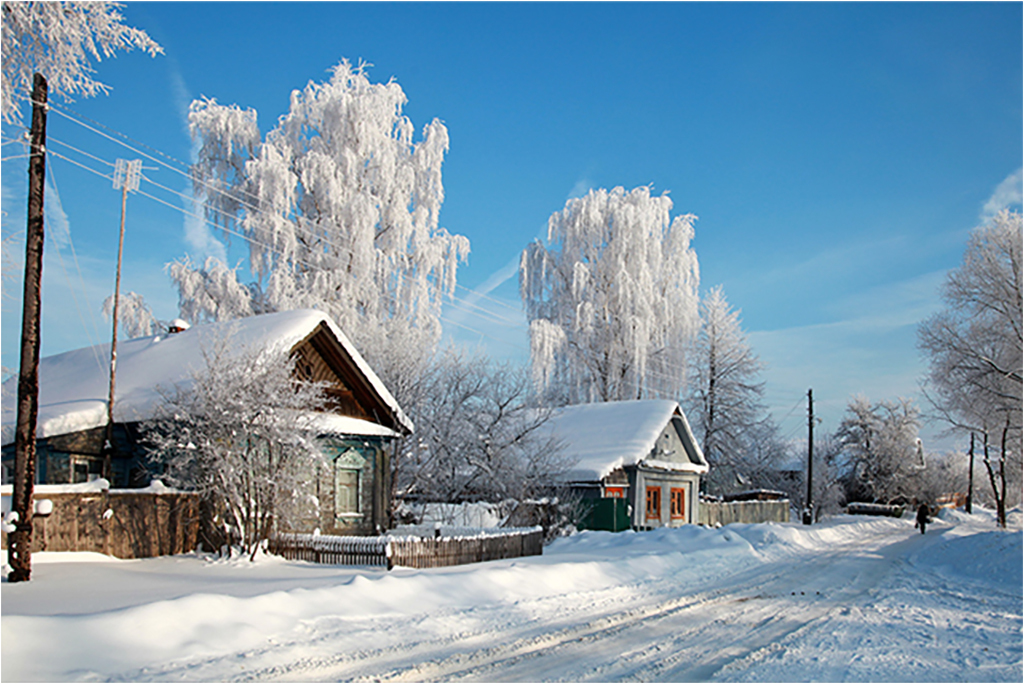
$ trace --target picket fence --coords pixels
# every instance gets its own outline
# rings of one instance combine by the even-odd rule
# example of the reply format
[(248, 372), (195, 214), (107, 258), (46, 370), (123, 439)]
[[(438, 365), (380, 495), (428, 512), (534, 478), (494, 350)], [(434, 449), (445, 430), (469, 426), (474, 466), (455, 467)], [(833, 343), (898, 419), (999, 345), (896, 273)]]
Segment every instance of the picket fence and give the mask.
[(440, 567), (543, 554), (543, 531), (541, 527), (529, 528), (513, 528), (497, 531), (483, 531), (470, 535), (426, 537), (385, 535), (373, 537), (364, 537), (298, 534), (277, 534), (270, 540), (268, 551), (288, 559), (327, 564), (376, 566), (391, 569), (396, 566), (416, 568)]

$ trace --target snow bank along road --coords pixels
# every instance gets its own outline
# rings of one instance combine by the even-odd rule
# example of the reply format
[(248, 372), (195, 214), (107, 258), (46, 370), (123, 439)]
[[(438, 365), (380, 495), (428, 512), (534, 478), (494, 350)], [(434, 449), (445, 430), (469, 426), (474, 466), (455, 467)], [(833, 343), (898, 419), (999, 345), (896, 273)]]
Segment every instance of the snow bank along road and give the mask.
[(910, 520), (840, 517), (808, 529), (797, 525), (732, 525), (715, 531), (695, 527), (639, 533), (586, 533), (558, 541), (541, 557), (432, 570), (397, 569), (391, 573), (266, 560), (259, 563), (215, 562), (192, 556), (136, 561), (69, 562), (65, 555), (42, 556), (30, 584), (2, 585), (2, 675), (3, 680), (140, 680), (619, 681), (802, 681), (1022, 681), (1022, 532), (996, 530), (989, 514), (952, 513), (921, 536)]

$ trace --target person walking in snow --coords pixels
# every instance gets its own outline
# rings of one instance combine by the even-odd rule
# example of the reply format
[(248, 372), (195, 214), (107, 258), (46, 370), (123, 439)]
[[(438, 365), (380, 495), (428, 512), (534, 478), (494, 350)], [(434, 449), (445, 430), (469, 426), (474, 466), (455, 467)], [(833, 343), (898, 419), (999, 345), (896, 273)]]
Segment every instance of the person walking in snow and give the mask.
[(929, 519), (929, 511), (926, 504), (921, 503), (917, 511), (915, 527), (920, 529), (921, 533), (924, 534), (925, 532), (926, 525)]

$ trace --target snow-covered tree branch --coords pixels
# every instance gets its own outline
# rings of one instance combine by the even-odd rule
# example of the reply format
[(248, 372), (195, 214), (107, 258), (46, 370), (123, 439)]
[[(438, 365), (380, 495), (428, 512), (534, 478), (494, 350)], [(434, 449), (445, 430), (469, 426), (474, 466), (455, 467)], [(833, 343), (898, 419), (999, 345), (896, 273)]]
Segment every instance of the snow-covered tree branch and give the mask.
[(193, 170), (195, 196), (203, 200), (209, 220), (245, 236), (249, 243), (249, 261), (255, 281), (243, 286), (234, 270), (212, 259), (199, 268), (184, 259), (171, 266), (171, 275), (179, 290), (182, 316), (192, 321), (228, 319), (260, 312), (309, 307), (323, 310), (337, 321), (390, 387), (400, 385), (399, 374), (426, 361), (440, 339), (442, 298), (454, 292), (457, 266), (469, 253), (468, 239), (450, 234), (437, 223), (444, 196), (440, 170), (448, 144), (447, 128), (436, 119), (424, 127), (421, 140), (415, 143), (413, 123), (401, 113), (406, 97), (397, 82), (371, 83), (364, 68), (342, 60), (327, 83), (312, 83), (292, 94), (290, 110), (261, 141), (255, 112), (205, 99), (192, 102), (190, 128), (200, 148)]
[[(918, 344), (930, 362), (926, 393), (938, 417), (958, 432), (979, 434), (993, 451), (998, 449), (999, 457), (993, 461), (986, 452), (986, 461), (1001, 522), (1005, 522), (1006, 500), (1020, 500), (1022, 403), (1022, 286), (1021, 266), (1022, 250), (1022, 218), (1020, 213), (1004, 210), (972, 233), (960, 267), (949, 272), (942, 294), (947, 308), (920, 324)], [(1012, 483), (1012, 491), (1001, 485), (1005, 481)]]
[(888, 503), (899, 496), (910, 497), (914, 494), (912, 480), (925, 466), (923, 449), (918, 433), (920, 423), (918, 410), (909, 399), (900, 399), (896, 402), (884, 401), (872, 404), (863, 395), (850, 400), (846, 414), (834, 437), (843, 450), (843, 464), (847, 480), (847, 493), (850, 500)]
[(432, 363), (419, 388), (413, 416), (418, 431), (402, 443), (396, 463), (397, 472), (394, 478), (399, 498), (441, 502), (521, 500), (544, 494), (571, 464), (562, 457), (557, 444), (539, 434), (550, 413), (533, 405), (530, 375), (523, 369), (507, 364), (495, 364), (486, 357), (448, 348)]
[(300, 516), (305, 510), (317, 505), (303, 489), (323, 457), (315, 441), (314, 412), (326, 405), (323, 386), (295, 381), (293, 371), (294, 362), (285, 350), (232, 350), (226, 339), (203, 351), (206, 367), (193, 372), (190, 384), (165, 389), (160, 417), (147, 426), (146, 436), (155, 448), (153, 466), (170, 484), (199, 492), (215, 515), (214, 519), (227, 540), (239, 544), (251, 557), (274, 531), (278, 521)]
[[(128, 339), (153, 335), (167, 326), (156, 318), (142, 295), (134, 292), (127, 292), (121, 296), (118, 305), (118, 321), (122, 334)], [(109, 321), (112, 315), (114, 296), (110, 295), (104, 301), (102, 305), (102, 311), (105, 318)]]
[(93, 78), (92, 60), (113, 57), (120, 50), (140, 49), (152, 56), (163, 53), (163, 49), (142, 30), (124, 25), (120, 9), (124, 4), (113, 2), (20, 2), (4, 1), (2, 5), (2, 58), (3, 68), (2, 91), (2, 117), (5, 122), (12, 123), (18, 120), (21, 102), (29, 100), (34, 72), (40, 73), (47, 79), (50, 93), (68, 97), (78, 94), (88, 97), (109, 91), (109, 87)]
[(740, 326), (739, 311), (732, 311), (719, 285), (712, 289), (701, 302), (701, 326), (691, 357), (689, 416), (711, 468), (708, 478), (712, 492), (717, 486), (725, 486), (733, 476), (744, 476), (747, 452), (758, 440), (751, 441), (760, 424), (765, 418), (761, 400), (764, 384), (759, 378), (764, 366), (748, 344)]

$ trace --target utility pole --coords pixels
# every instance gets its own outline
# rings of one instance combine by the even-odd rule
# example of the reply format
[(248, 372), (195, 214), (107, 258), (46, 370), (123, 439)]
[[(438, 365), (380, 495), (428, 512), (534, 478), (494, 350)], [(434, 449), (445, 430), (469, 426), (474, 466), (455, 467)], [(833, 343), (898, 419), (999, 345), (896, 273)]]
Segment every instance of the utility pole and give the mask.
[(30, 138), (29, 185), (23, 300), (23, 310), (12, 500), (12, 513), (16, 514), (15, 529), (8, 537), (9, 582), (30, 581), (33, 514), (33, 493), (36, 470), (36, 435), (38, 408), (38, 367), (40, 343), (41, 279), (44, 238), (44, 200), (46, 121), (48, 86), (42, 75), (35, 73), (31, 100), (33, 104)]
[(965, 506), (965, 510), (968, 514), (972, 513), (973, 483), (974, 462), (975, 450), (975, 433), (971, 432), (969, 459), (969, 480), (967, 496)]
[(807, 393), (808, 401), (808, 451), (807, 474), (807, 485), (806, 504), (803, 519), (803, 524), (810, 525), (813, 523), (813, 430), (814, 424), (813, 401), (813, 392), (810, 388)]
[(112, 456), (114, 449), (113, 427), (115, 419), (113, 415), (116, 373), (117, 343), (118, 310), (125, 223), (127, 193), (138, 189), (141, 172), (141, 160), (131, 160), (117, 159), (113, 179), (113, 188), (122, 190), (122, 201), (118, 253), (112, 314), (113, 325), (109, 379), (108, 410), (108, 417), (103, 448), (103, 475), (109, 482), (112, 477)]

